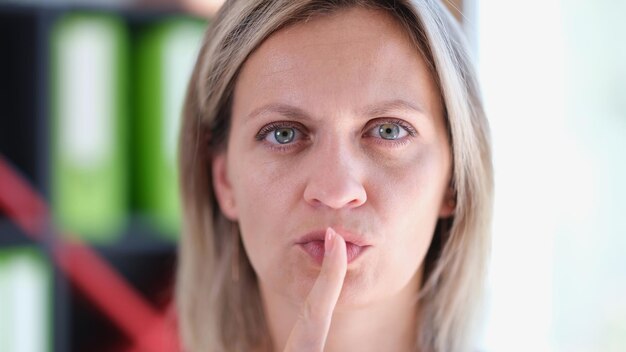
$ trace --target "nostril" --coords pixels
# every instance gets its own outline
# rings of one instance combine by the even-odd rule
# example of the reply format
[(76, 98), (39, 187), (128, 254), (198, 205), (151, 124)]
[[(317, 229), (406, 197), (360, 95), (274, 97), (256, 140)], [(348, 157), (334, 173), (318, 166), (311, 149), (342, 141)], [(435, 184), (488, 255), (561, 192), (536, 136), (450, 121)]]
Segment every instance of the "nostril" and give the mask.
[(365, 199), (353, 199), (348, 205), (352, 207), (362, 206), (361, 205), (366, 202), (366, 197), (363, 198)]
[(341, 187), (333, 186), (326, 182), (322, 182), (318, 184), (309, 183), (306, 188), (304, 194), (304, 198), (306, 202), (315, 207), (325, 206), (333, 209), (352, 208), (360, 206), (367, 201), (367, 195), (363, 186), (357, 182), (345, 182), (341, 184)]

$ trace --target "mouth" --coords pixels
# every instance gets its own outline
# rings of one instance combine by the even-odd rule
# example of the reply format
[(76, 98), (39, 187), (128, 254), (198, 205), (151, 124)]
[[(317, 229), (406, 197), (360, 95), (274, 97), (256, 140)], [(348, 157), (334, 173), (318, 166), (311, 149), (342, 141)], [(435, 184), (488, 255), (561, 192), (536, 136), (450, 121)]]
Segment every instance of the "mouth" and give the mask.
[[(321, 265), (323, 261), (325, 252), (324, 242), (325, 230), (321, 231), (314, 231), (300, 238), (296, 243), (301, 248), (319, 265)], [(342, 236), (346, 242), (347, 262), (349, 264), (354, 261), (370, 248), (371, 246), (367, 241), (350, 233), (342, 231), (336, 231)]]

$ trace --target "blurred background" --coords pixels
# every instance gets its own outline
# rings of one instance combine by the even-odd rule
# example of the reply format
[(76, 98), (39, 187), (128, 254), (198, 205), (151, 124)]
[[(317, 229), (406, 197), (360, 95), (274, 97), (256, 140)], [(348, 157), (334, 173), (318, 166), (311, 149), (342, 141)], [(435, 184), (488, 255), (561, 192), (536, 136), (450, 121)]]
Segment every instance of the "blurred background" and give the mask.
[[(0, 351), (173, 351), (176, 341), (171, 301), (180, 220), (176, 194), (175, 147), (184, 90), (204, 32), (221, 1), (195, 0), (0, 0)], [(496, 179), (494, 239), (480, 351), (626, 351), (626, 182), (626, 22), (626, 2), (619, 0), (574, 1), (543, 0), (462, 0), (446, 2), (467, 33), (479, 73), (492, 130)]]

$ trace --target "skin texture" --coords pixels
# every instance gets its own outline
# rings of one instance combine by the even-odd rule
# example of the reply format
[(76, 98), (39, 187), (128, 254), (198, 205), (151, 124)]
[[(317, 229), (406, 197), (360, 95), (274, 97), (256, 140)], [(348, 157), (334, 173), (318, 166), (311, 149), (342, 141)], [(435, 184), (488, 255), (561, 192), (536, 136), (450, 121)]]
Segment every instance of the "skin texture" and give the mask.
[[(360, 351), (409, 350), (416, 329), (414, 297), (419, 287), (423, 261), (429, 247), (437, 220), (453, 214), (453, 204), (448, 200), (451, 169), (450, 150), (439, 91), (419, 52), (393, 18), (383, 12), (353, 8), (291, 26), (272, 35), (246, 61), (236, 82), (232, 112), (232, 124), (226, 151), (213, 158), (214, 186), (222, 212), (231, 219), (239, 222), (244, 247), (258, 277), (266, 314), (277, 349), (304, 350), (302, 346), (311, 346), (310, 351), (356, 350)], [(347, 235), (362, 239), (371, 247), (350, 264), (328, 264), (327, 275), (297, 243), (300, 237), (312, 231), (324, 233), (330, 227), (339, 234), (340, 243)], [(275, 122), (295, 135), (290, 143), (280, 145), (274, 137)], [(397, 140), (385, 140), (379, 132), (381, 125), (399, 126), (400, 136)], [(316, 279), (321, 288), (313, 294)], [(310, 311), (322, 312), (311, 317)]]

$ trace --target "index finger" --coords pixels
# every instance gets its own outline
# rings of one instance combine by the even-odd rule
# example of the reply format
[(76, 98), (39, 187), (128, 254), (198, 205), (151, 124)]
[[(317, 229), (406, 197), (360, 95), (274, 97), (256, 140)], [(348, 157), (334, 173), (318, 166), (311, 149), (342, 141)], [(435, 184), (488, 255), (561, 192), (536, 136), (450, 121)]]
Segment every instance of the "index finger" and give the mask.
[(333, 312), (341, 292), (347, 269), (347, 260), (346, 245), (344, 239), (333, 230), (328, 227), (325, 238), (325, 253), (320, 273), (302, 308), (300, 315), (292, 331), (286, 344), (285, 351), (322, 351), (327, 337)]

